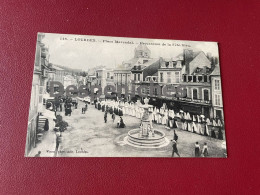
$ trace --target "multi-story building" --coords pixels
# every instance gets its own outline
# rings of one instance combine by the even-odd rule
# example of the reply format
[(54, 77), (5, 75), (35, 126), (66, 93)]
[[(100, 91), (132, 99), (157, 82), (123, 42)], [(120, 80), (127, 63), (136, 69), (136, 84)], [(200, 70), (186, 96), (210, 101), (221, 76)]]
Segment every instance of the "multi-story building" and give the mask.
[(63, 85), (64, 85), (64, 78), (66, 75), (66, 74), (65, 70), (55, 65), (52, 65), (52, 67), (55, 72), (54, 79), (52, 80), (59, 82)]
[[(214, 68), (209, 58), (205, 54), (202, 50), (201, 52), (194, 53), (193, 58), (190, 62), (185, 64), (186, 71), (182, 76), (182, 84), (185, 88), (186, 96), (178, 99), (181, 107), (184, 111), (188, 111), (193, 114), (197, 114), (204, 115), (208, 118), (213, 117), (212, 113), (211, 94), (211, 89), (210, 74)], [(184, 58), (185, 61), (185, 55)]]
[(124, 98), (125, 96), (125, 89), (122, 87), (122, 91), (119, 90), (119, 86), (125, 86), (131, 89), (131, 83), (132, 77), (136, 76), (137, 80), (139, 79), (140, 81), (143, 80), (143, 76), (141, 72), (138, 72), (137, 68), (134, 69), (137, 70), (133, 72), (133, 76), (131, 77), (133, 67), (138, 67), (139, 70), (140, 69), (144, 67), (140, 67), (151, 60), (151, 52), (147, 47), (146, 45), (140, 44), (135, 49), (134, 53), (134, 57), (128, 61), (125, 61), (114, 70), (114, 81), (117, 93), (118, 98)]
[(42, 112), (43, 108), (43, 96), (46, 92), (46, 84), (48, 76), (49, 69), (48, 66), (49, 56), (48, 52), (48, 48), (46, 48), (42, 41), (45, 36), (43, 33), (38, 33), (37, 39), (36, 50), (35, 61), (32, 84), (31, 95), (28, 124), (26, 146), (26, 155), (30, 154), (31, 149), (36, 146), (38, 127), (38, 123), (39, 113)]
[[(146, 62), (141, 65), (136, 66), (136, 64), (131, 70), (131, 84), (129, 90), (132, 94), (134, 91), (135, 95), (135, 99), (142, 99), (138, 93), (138, 88), (142, 86), (144, 86), (147, 88), (143, 88), (140, 92), (144, 94), (149, 94), (149, 85), (151, 80), (147, 78), (155, 79), (158, 75), (158, 70), (160, 66), (160, 59), (152, 59), (147, 62)], [(157, 83), (157, 79), (152, 81), (156, 81)]]
[[(177, 111), (182, 110), (187, 111), (193, 114), (205, 115), (207, 117), (213, 118), (212, 98), (211, 79), (211, 74), (216, 65), (212, 61), (213, 58), (208, 54), (207, 56), (203, 51), (198, 52), (194, 52), (191, 50), (184, 50), (184, 52), (176, 57), (168, 59), (160, 58), (159, 63), (160, 65), (157, 72), (155, 74), (147, 76), (144, 80), (140, 85), (146, 85), (147, 89), (146, 93), (149, 97), (150, 94), (150, 103), (155, 105), (159, 107), (164, 103), (166, 103), (168, 107), (176, 110)], [(171, 88), (175, 88), (176, 90), (171, 92), (171, 97), (166, 96), (162, 94), (159, 95), (158, 92), (162, 90), (164, 86), (171, 86)], [(184, 96), (180, 96), (176, 95), (177, 87), (182, 87), (185, 91)], [(150, 92), (149, 86), (152, 79), (154, 86), (154, 90), (152, 94)]]
[(221, 82), (220, 73), (220, 69), (219, 65), (220, 64), (216, 65), (214, 71), (210, 74), (211, 78), (211, 82), (212, 100), (213, 114), (213, 118), (217, 118), (222, 120), (223, 122), (224, 117), (223, 112), (223, 108), (222, 93)]
[(104, 94), (104, 90), (107, 85), (111, 85), (114, 86), (114, 81), (113, 76), (114, 78), (114, 73), (112, 69), (102, 68), (101, 69), (97, 69), (96, 72), (96, 84), (100, 86), (101, 86), (102, 92), (102, 94)]

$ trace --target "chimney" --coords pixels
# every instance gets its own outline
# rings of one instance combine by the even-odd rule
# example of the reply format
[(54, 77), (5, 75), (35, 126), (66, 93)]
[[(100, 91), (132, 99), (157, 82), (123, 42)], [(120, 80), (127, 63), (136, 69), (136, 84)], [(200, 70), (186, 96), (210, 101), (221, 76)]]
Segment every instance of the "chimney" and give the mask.
[(181, 68), (182, 67), (181, 64), (181, 60), (178, 60), (177, 63), (176, 68)]
[(186, 73), (189, 74), (190, 74), (190, 70), (188, 69), (190, 69), (189, 64), (193, 59), (193, 50), (185, 49), (184, 49), (183, 53), (184, 59), (184, 63), (186, 66)]
[(209, 51), (207, 54), (207, 58), (211, 61), (212, 57), (212, 55)]

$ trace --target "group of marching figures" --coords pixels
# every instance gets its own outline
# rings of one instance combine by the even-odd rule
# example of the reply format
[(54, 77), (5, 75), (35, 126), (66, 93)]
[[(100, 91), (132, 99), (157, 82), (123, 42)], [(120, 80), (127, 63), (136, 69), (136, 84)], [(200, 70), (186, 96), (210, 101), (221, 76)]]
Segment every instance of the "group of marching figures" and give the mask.
[[(149, 117), (152, 122), (163, 125), (167, 128), (176, 128), (203, 135), (207, 136), (211, 136), (216, 138), (216, 135), (210, 135), (209, 130), (209, 125), (212, 129), (218, 129), (220, 133), (223, 126), (222, 121), (213, 119), (211, 120), (203, 115), (193, 115), (191, 116), (189, 112), (185, 112), (181, 110), (177, 113), (173, 112), (175, 111), (167, 108), (166, 103), (160, 108), (153, 106), (148, 109), (149, 113)], [(96, 104), (96, 108), (100, 110), (110, 112), (111, 114), (114, 113), (120, 116), (127, 115), (135, 117), (141, 119), (144, 113), (144, 108), (140, 107), (141, 103), (139, 102), (135, 103), (131, 103), (119, 101), (103, 100), (105, 101), (98, 101)], [(215, 134), (214, 130), (211, 133)]]

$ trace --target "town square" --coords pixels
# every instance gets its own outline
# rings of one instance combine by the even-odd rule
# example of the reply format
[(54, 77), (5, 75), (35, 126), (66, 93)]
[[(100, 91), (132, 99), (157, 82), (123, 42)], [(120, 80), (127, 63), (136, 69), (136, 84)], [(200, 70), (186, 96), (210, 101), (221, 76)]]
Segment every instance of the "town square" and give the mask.
[[(35, 66), (32, 87), (25, 156), (34, 157), (177, 157), (208, 157), (223, 158), (227, 157), (224, 119), (219, 61), (217, 43), (205, 43), (185, 41), (173, 43), (168, 40), (159, 45), (159, 40), (154, 41), (143, 39), (119, 38), (90, 36), (76, 38), (71, 35), (65, 35), (38, 33), (38, 40), (36, 46)], [(84, 65), (72, 65), (78, 61), (77, 55), (85, 58)], [(90, 52), (98, 52), (104, 55), (89, 56), (85, 50)], [(102, 64), (94, 64), (102, 61), (102, 57), (106, 58)], [(75, 54), (76, 43), (80, 48)], [(53, 40), (57, 42), (59, 46), (52, 44)], [(124, 55), (130, 58), (123, 61)], [(70, 65), (65, 64), (71, 59)], [(78, 40), (86, 40), (79, 43)]]

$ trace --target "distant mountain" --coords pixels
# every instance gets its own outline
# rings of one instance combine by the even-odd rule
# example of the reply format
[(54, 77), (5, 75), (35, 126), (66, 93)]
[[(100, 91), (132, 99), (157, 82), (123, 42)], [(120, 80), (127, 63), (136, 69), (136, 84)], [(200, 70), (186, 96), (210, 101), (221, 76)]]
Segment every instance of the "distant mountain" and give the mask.
[(53, 64), (56, 66), (70, 72), (75, 73), (80, 73), (84, 71), (81, 69), (75, 69), (71, 68), (61, 65)]

